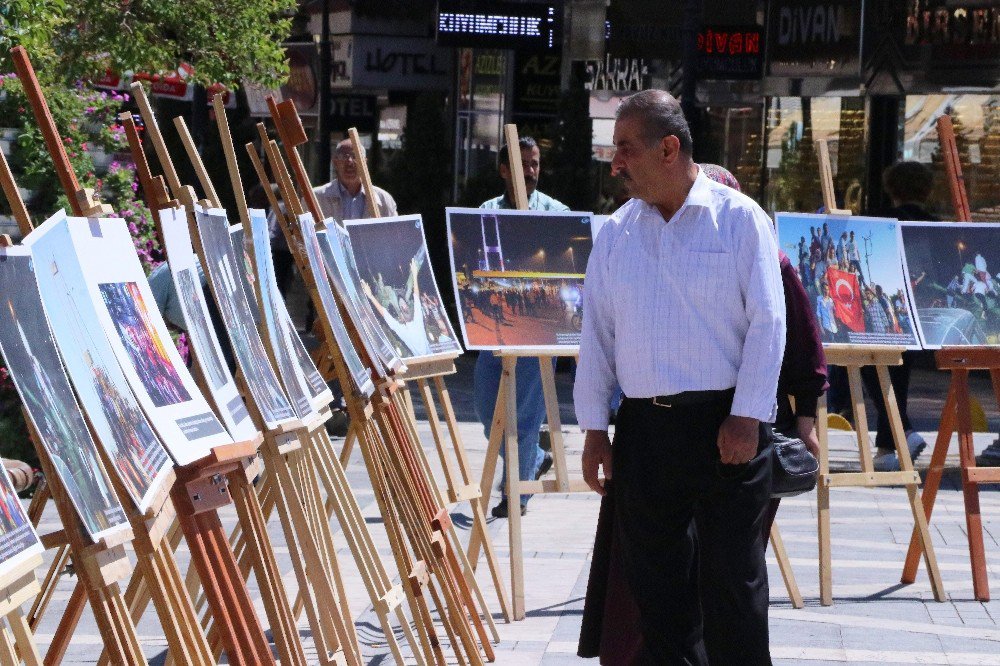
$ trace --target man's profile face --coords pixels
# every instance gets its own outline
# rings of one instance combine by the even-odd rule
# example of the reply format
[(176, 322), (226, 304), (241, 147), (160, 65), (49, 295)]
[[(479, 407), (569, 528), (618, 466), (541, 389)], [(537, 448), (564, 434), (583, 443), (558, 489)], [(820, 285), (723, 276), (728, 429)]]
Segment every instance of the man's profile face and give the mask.
[(616, 149), (611, 168), (612, 176), (621, 175), (626, 191), (631, 197), (647, 200), (655, 191), (661, 170), (660, 161), (664, 154), (660, 144), (650, 146), (642, 132), (643, 128), (641, 120), (629, 116), (616, 120), (613, 138)]
[(354, 156), (353, 149), (350, 142), (346, 141), (338, 144), (334, 152), (333, 159), (333, 164), (338, 181), (345, 186), (356, 185), (360, 182), (360, 177)]
[[(526, 194), (530, 197), (537, 187), (540, 170), (540, 149), (536, 146), (529, 148), (521, 148), (521, 162), (524, 175)], [(511, 169), (509, 165), (501, 164), (499, 167), (501, 177), (506, 183), (510, 183), (512, 175)]]

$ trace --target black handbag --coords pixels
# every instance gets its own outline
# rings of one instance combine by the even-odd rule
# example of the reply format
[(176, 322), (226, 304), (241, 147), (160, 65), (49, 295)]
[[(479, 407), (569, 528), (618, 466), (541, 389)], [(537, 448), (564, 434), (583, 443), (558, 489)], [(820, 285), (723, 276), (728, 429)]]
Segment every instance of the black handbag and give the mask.
[(807, 448), (803, 440), (799, 438), (789, 438), (771, 428), (771, 442), (774, 450), (773, 459), (772, 488), (771, 497), (790, 497), (811, 491), (816, 486), (819, 469), (818, 460)]

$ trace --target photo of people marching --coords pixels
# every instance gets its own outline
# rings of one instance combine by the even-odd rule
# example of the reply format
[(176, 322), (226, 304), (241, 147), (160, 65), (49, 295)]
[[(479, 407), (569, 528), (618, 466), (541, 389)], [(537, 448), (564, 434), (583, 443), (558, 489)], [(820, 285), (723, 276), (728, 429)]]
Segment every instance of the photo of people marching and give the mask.
[(1000, 343), (1000, 228), (995, 224), (967, 223), (937, 223), (905, 222), (901, 226), (906, 264), (912, 286), (920, 333), (925, 345), (930, 348), (957, 345), (994, 345)]
[(914, 349), (918, 346), (902, 264), (898, 223), (889, 219), (777, 213), (777, 221), (780, 247), (791, 258), (807, 291), (822, 332), (824, 343), (905, 345)]
[(592, 248), (591, 219), (579, 213), (467, 209), (448, 209), (449, 230), (454, 286), (467, 348), (474, 349), (567, 345), (579, 344), (582, 321), (582, 309), (585, 268)]

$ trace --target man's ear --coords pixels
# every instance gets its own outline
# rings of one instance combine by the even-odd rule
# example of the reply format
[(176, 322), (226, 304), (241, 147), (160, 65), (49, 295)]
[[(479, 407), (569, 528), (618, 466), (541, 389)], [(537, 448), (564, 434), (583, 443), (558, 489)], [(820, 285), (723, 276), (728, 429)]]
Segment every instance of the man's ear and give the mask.
[(673, 164), (678, 158), (680, 154), (680, 141), (675, 135), (666, 135), (661, 140), (661, 153), (664, 160), (667, 164)]
[(498, 168), (499, 172), (501, 178), (506, 181), (511, 178), (510, 166), (506, 164), (501, 163)]

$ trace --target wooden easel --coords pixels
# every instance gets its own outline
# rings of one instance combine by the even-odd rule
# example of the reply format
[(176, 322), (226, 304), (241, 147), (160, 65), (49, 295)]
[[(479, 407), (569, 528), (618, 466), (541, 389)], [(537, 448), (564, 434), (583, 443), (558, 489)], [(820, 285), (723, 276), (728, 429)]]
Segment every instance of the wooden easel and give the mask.
[[(817, 417), (817, 430), (820, 447), (820, 470), (817, 485), (820, 597), (822, 605), (833, 605), (830, 505), (830, 490), (835, 487), (860, 487), (905, 486), (919, 540), (922, 546), (934, 596), (938, 602), (946, 598), (925, 515), (920, 505), (919, 474), (914, 470), (888, 369), (892, 365), (901, 365), (904, 347), (843, 344), (823, 345), (828, 364), (845, 367), (849, 380), (861, 472), (831, 474), (829, 464), (828, 412), (826, 396), (820, 402)], [(867, 418), (860, 372), (863, 366), (873, 366), (876, 371), (890, 422), (890, 427), (900, 466), (900, 472), (875, 472), (867, 425)], [(832, 174), (826, 140), (817, 140), (816, 145), (820, 166), (820, 175), (825, 205), (828, 211), (836, 210), (833, 195)], [(837, 210), (837, 215), (850, 215), (850, 211)]]
[(35, 642), (33, 634), (21, 609), (22, 604), (34, 598), (41, 589), (34, 570), (43, 563), (40, 554), (23, 562), (15, 569), (0, 577), (0, 615), (6, 618), (9, 629), (0, 626), (0, 666), (13, 666), (23, 663), (29, 666), (40, 666), (43, 662)]
[[(502, 350), (494, 352), (502, 360), (502, 372), (480, 487), (480, 492), (484, 502), (488, 501), (502, 442), (505, 448), (506, 470), (505, 484), (508, 503), (509, 540), (511, 580), (512, 614), (514, 620), (525, 619), (523, 557), (521, 519), (519, 504), (521, 494), (591, 492), (583, 479), (569, 479), (552, 361), (558, 357), (577, 357), (578, 349), (554, 348), (550, 350)], [(556, 478), (536, 481), (520, 481), (518, 469), (517, 414), (515, 368), (518, 358), (537, 358), (540, 365), (542, 387), (552, 448), (553, 466)], [(516, 125), (509, 124), (504, 127), (510, 159), (511, 178), (516, 206), (518, 210), (528, 210), (528, 202), (519, 150), (519, 140)], [(478, 560), (483, 540), (477, 533), (473, 533), (468, 548), (468, 558), (474, 565)]]
[[(161, 493), (145, 511), (139, 511), (129, 494), (105, 448), (96, 446), (101, 458), (131, 525), (139, 573), (154, 589), (153, 599), (170, 648), (185, 657), (187, 663), (209, 665), (212, 661), (205, 637), (198, 626), (194, 609), (184, 590), (179, 569), (165, 538), (166, 527), (174, 518), (174, 508), (168, 499), (175, 479), (173, 474), (161, 481)], [(12, 53), (19, 76), (28, 94), (50, 150), (61, 180), (76, 214), (105, 214), (110, 208), (95, 203), (91, 194), (80, 189), (59, 140), (57, 132), (26, 53), (19, 47)], [(81, 578), (75, 589), (46, 658), (48, 663), (58, 661), (64, 653), (82, 609), (89, 583)], [(32, 225), (4, 161), (0, 176), (24, 236), (31, 231)], [(35, 445), (40, 457), (48, 458), (32, 428)], [(58, 493), (65, 494), (57, 482), (50, 485), (50, 490), (58, 502)], [(122, 656), (118, 649), (112, 648), (107, 651), (110, 659), (118, 659)], [(52, 569), (49, 577), (54, 581), (58, 569)], [(61, 557), (57, 555), (55, 564), (60, 566)], [(91, 596), (91, 606), (96, 604)]]
[[(396, 381), (389, 376), (390, 369), (368, 351), (377, 344), (363, 336), (361, 323), (348, 316), (344, 319), (353, 346), (361, 353), (363, 362), (377, 381), (377, 391), (370, 397), (352, 392), (348, 399), (348, 406), (385, 521), (401, 575), (414, 580), (414, 572), (424, 569), (434, 577), (416, 576), (431, 593), (440, 612), (440, 618), (460, 659), (467, 659), (472, 663), (482, 663), (480, 648), (491, 661), (495, 656), (469, 589), (479, 587), (466, 579), (460, 569), (453, 545), (447, 539), (454, 532), (446, 510), (436, 502), (439, 492), (430, 478), (421, 447), (413, 442), (412, 423), (400, 408)], [(269, 105), (293, 168), (299, 188), (314, 216), (320, 216), (321, 212), (295, 148), (305, 137), (293, 105), (289, 103), (276, 104), (269, 98)], [(299, 198), (275, 143), (268, 140), (262, 126), (258, 126), (273, 171), (278, 179), (288, 212), (297, 215), (301, 209)], [(301, 272), (305, 277), (318, 310), (325, 313), (316, 287), (326, 281), (325, 269), (320, 265), (317, 274), (313, 275), (301, 241), (291, 224), (282, 225)], [(320, 319), (328, 342), (327, 347), (343, 386), (352, 386), (341, 354), (328, 318), (338, 314), (328, 312)], [(339, 308), (350, 313), (346, 294), (339, 294)], [(405, 548), (404, 535), (419, 561), (414, 562)], [(437, 582), (444, 597), (442, 605), (432, 581)], [(432, 628), (428, 621), (418, 626), (422, 631)]]
[[(196, 462), (176, 469), (177, 481), (170, 492), (180, 525), (188, 543), (192, 560), (200, 576), (216, 621), (216, 633), (232, 663), (249, 664), (273, 663), (274, 659), (243, 580), (236, 575), (235, 560), (226, 540), (217, 509), (231, 501), (226, 477), (233, 473), (245, 474), (244, 468), (254, 462), (258, 441), (249, 441), (216, 447), (211, 454)], [(80, 188), (69, 164), (27, 56), (23, 49), (16, 47), (12, 55), (56, 166), (56, 170), (77, 215), (95, 216), (107, 213), (105, 206), (84, 206), (93, 203), (92, 197)], [(63, 624), (74, 627), (79, 618), (78, 613), (64, 615)], [(71, 631), (58, 632), (68, 642)], [(133, 622), (125, 615), (130, 626)]]
[[(489, 495), (483, 496), (480, 489), (474, 482), (463, 442), (460, 435), (450, 396), (444, 377), (456, 373), (454, 362), (459, 354), (450, 353), (407, 362), (406, 369), (397, 373), (397, 378), (405, 382), (415, 382), (423, 403), (446, 484), (447, 503), (442, 496), (441, 503), (453, 505), (468, 500), (473, 513), (472, 533), (484, 545), (487, 562), (505, 621), (511, 622), (511, 611), (495, 550), (486, 525), (485, 511)], [(381, 216), (375, 204), (374, 190), (356, 129), (350, 128), (349, 133), (356, 163), (359, 167), (369, 218), (377, 218)], [(346, 465), (356, 438), (356, 433), (350, 429), (341, 452), (341, 462)], [(438, 407), (443, 415), (458, 470), (456, 474), (448, 452), (448, 447), (440, 424)], [(410, 392), (404, 388), (402, 393), (411, 422), (416, 420)], [(468, 579), (474, 580), (476, 561), (467, 562), (465, 570)], [(434, 390), (428, 382), (433, 382)]]
[[(330, 504), (338, 518), (360, 571), (374, 609), (378, 616), (390, 650), (397, 661), (402, 662), (403, 656), (391, 624), (391, 616), (394, 612), (418, 663), (424, 663), (417, 641), (403, 612), (401, 602), (404, 597), (401, 587), (391, 585), (362, 516), (360, 507), (348, 484), (343, 469), (336, 460), (328, 460), (326, 446), (329, 442), (325, 427), (329, 414), (326, 410), (331, 397), (327, 397), (322, 416), (298, 433), (300, 447), (298, 471), (306, 483), (307, 494), (312, 510), (309, 516), (314, 530), (323, 537), (326, 556), (332, 560), (334, 574), (341, 597), (341, 607), (347, 624), (351, 625), (350, 613), (339, 574), (327, 509)], [(253, 238), (253, 232), (249, 214), (244, 197), (234, 148), (226, 119), (221, 95), (216, 95), (213, 101), (238, 211), (246, 236)], [(265, 318), (259, 279), (254, 282), (257, 293), (257, 304)], [(326, 505), (322, 503), (318, 480), (322, 480), (328, 497)], [(295, 610), (297, 616), (303, 598), (301, 586)], [(268, 339), (269, 334), (266, 326), (261, 326), (261, 334)], [(281, 342), (269, 340), (269, 350)], [(267, 492), (276, 492), (275, 488), (266, 488)]]
[[(951, 380), (924, 486), (923, 503), (926, 519), (930, 520), (944, 471), (944, 465), (953, 433), (957, 431), (962, 485), (972, 576), (974, 599), (989, 602), (990, 594), (979, 500), (979, 484), (1000, 483), (1000, 468), (977, 468), (973, 446), (973, 431), (968, 377), (971, 370), (989, 370), (995, 398), (1000, 406), (1000, 347), (949, 347), (936, 351), (937, 368), (951, 372)], [(938, 118), (937, 125), (953, 205), (958, 222), (970, 221), (971, 213), (954, 134), (951, 117), (945, 114)], [(913, 583), (918, 568), (921, 545), (915, 533), (911, 538), (901, 579), (902, 583)]]
[[(312, 431), (322, 426), (324, 418), (314, 418), (310, 424), (297, 419), (274, 430), (266, 429), (259, 409), (244, 382), (239, 382), (242, 394), (258, 430), (264, 430), (264, 445), (262, 449), (272, 505), (278, 512), (300, 590), (307, 601), (305, 606), (320, 662), (326, 664), (338, 663), (361, 664), (361, 652), (350, 616), (335, 555), (329, 547), (333, 537), (308, 520), (307, 505), (296, 484), (296, 453)], [(186, 209), (193, 242), (202, 265), (211, 270), (200, 239), (194, 211), (195, 201), (192, 189), (181, 185), (167, 153), (154, 116), (142, 89), (133, 87), (134, 91), (171, 189)], [(280, 626), (290, 645), (287, 659), (292, 663), (304, 663), (304, 656), (298, 643), (293, 615), (279, 577), (268, 613), (271, 624)], [(208, 198), (202, 205), (218, 207), (218, 197), (182, 120), (177, 118), (175, 122), (185, 148)], [(255, 548), (245, 548), (248, 541), (244, 537), (238, 565), (244, 580), (256, 559)], [(253, 521), (265, 526), (267, 517), (258, 503), (258, 513)], [(259, 501), (252, 484), (246, 481), (246, 491)], [(225, 121), (224, 114), (220, 119), (220, 127)], [(315, 483), (313, 476), (305, 481)]]

